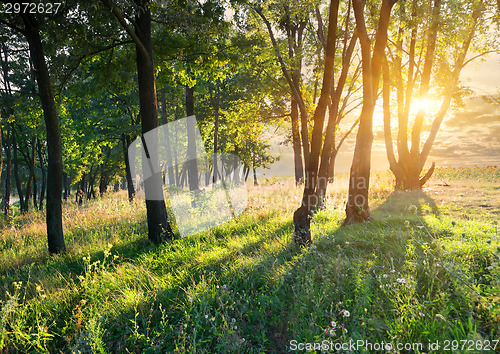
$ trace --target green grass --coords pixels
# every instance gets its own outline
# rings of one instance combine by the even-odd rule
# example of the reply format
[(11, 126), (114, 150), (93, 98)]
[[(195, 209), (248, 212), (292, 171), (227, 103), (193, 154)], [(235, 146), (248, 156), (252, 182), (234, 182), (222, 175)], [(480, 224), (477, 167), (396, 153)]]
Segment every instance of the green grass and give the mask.
[[(432, 181), (425, 192), (391, 193), (388, 174), (377, 174), (372, 179), (372, 205), (374, 221), (341, 228), (346, 192), (346, 182), (341, 178), (330, 188), (326, 208), (315, 214), (312, 223), (314, 244), (309, 248), (298, 248), (293, 243), (292, 214), (300, 199), (301, 191), (286, 181), (277, 180), (250, 189), (250, 204), (247, 210), (235, 219), (208, 232), (166, 243), (156, 247), (146, 241), (145, 209), (142, 202), (129, 204), (124, 193), (113, 194), (80, 207), (68, 203), (65, 208), (65, 229), (69, 252), (62, 256), (47, 256), (42, 213), (12, 217), (1, 224), (0, 285), (0, 347), (9, 352), (222, 352), (286, 352), (291, 341), (344, 343), (350, 341), (421, 343), (449, 340), (493, 340), (499, 338), (500, 299), (498, 295), (500, 278), (498, 228), (498, 181), (487, 176), (474, 193), (470, 193), (472, 181), (456, 178), (450, 187), (440, 187), (441, 176)], [(483, 208), (479, 193), (491, 201), (491, 208)]]

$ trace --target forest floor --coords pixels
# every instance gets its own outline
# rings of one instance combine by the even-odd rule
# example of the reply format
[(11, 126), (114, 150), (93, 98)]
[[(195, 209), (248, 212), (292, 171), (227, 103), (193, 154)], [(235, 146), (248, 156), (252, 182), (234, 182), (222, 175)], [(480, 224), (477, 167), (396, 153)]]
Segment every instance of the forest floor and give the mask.
[(129, 203), (123, 190), (78, 206), (68, 201), (64, 207), (64, 229), (68, 252), (64, 255), (48, 256), (43, 213), (34, 211), (22, 216), (14, 209), (9, 218), (0, 218), (0, 345), (3, 353), (22, 352), (210, 352), (285, 352), (296, 349), (374, 352), (377, 347), (392, 352), (422, 352), (499, 350), (500, 328), (500, 229), (500, 169), (489, 167), (470, 169), (438, 169), (423, 192), (391, 193), (392, 179), (389, 173), (377, 173), (372, 176), (371, 203), (374, 221), (341, 228), (347, 191), (347, 175), (339, 175), (329, 190), (325, 209), (315, 213), (312, 223), (314, 245), (309, 248), (299, 248), (293, 244), (292, 214), (299, 204), (302, 190), (286, 179), (267, 179), (259, 186), (249, 186), (249, 206), (245, 212), (225, 224), (203, 233), (154, 246), (148, 242), (144, 203), (139, 200)]

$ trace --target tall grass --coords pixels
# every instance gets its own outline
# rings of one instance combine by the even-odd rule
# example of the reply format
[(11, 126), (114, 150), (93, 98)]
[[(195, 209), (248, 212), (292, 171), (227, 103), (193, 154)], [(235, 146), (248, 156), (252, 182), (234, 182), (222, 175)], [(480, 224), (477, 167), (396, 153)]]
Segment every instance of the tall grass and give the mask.
[(4, 221), (2, 228), (0, 346), (8, 351), (30, 352), (284, 352), (291, 348), (291, 341), (314, 343), (326, 341), (336, 344), (359, 340), (371, 342), (407, 343), (461, 340), (483, 341), (497, 339), (499, 308), (498, 224), (493, 212), (486, 219), (462, 217), (462, 212), (434, 202), (440, 196), (423, 192), (391, 193), (391, 175), (381, 174), (372, 178), (372, 204), (374, 221), (340, 228), (344, 213), (346, 186), (341, 175), (329, 191), (326, 208), (317, 212), (312, 221), (314, 245), (309, 248), (298, 248), (293, 243), (292, 213), (299, 203), (302, 190), (286, 179), (273, 179), (250, 189), (250, 204), (245, 212), (230, 222), (198, 235), (179, 239), (155, 247), (146, 242), (145, 213), (141, 201), (129, 205), (124, 194), (118, 193), (80, 207), (67, 204), (65, 210), (65, 228), (69, 251), (67, 255), (52, 257), (46, 255), (42, 214), (35, 213)]

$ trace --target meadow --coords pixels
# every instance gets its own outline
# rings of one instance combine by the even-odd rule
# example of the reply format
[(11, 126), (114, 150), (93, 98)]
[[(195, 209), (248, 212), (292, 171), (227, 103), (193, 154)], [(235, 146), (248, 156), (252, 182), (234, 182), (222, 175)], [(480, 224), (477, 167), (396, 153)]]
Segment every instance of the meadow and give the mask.
[[(313, 246), (301, 249), (294, 244), (292, 214), (299, 204), (302, 190), (289, 179), (266, 179), (258, 186), (249, 186), (249, 207), (237, 218), (206, 232), (154, 246), (148, 242), (144, 202), (138, 199), (129, 204), (125, 191), (110, 193), (100, 199), (88, 201), (81, 206), (69, 201), (64, 206), (64, 228), (68, 251), (66, 255), (49, 256), (46, 247), (44, 216), (40, 211), (21, 215), (14, 209), (8, 218), (0, 217), (0, 347), (3, 352), (91, 353), (132, 352), (136, 353), (235, 352), (247, 353), (284, 352), (302, 348), (319, 351), (318, 343), (347, 352), (376, 352), (366, 348), (367, 343), (385, 343), (384, 352), (440, 352), (444, 351), (465, 352), (498, 351), (500, 304), (500, 231), (498, 225), (500, 209), (500, 170), (495, 167), (480, 168), (439, 168), (422, 192), (392, 192), (392, 179), (390, 173), (373, 173), (371, 184), (371, 206), (374, 220), (342, 228), (348, 175), (338, 175), (329, 189), (325, 208), (316, 212), (312, 220)], [(366, 346), (353, 350), (340, 345), (362, 341)], [(429, 347), (434, 343), (441, 345), (436, 351)], [(398, 348), (397, 343), (414, 346)]]

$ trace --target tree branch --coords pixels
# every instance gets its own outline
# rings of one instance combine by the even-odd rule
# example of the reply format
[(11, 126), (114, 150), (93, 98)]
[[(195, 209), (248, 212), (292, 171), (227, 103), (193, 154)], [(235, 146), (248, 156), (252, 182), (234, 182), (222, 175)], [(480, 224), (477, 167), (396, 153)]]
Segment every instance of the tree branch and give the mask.
[[(149, 54), (144, 45), (133, 29), (129, 26), (125, 19), (125, 17), (121, 10), (118, 7), (111, 3), (111, 0), (101, 0), (102, 3), (111, 10), (111, 11), (128, 34), (129, 34), (133, 41), (146, 57), (149, 57)], [(131, 19), (129, 19), (136, 28), (138, 28)]]

